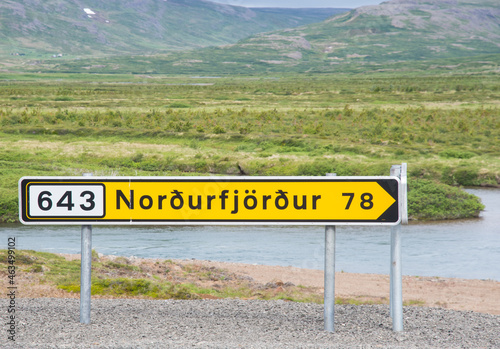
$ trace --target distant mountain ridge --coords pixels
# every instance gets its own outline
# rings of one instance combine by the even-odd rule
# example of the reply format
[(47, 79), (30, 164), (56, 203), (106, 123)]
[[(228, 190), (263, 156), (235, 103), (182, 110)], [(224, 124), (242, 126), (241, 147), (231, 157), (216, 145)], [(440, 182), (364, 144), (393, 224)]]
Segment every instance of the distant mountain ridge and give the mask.
[(227, 50), (243, 50), (250, 52), (259, 52), (260, 60), (268, 61), (272, 64), (295, 65), (313, 61), (333, 65), (349, 62), (380, 63), (462, 57), (485, 54), (500, 53), (500, 3), (496, 0), (443, 0), (431, 2), (424, 0), (391, 0), (376, 6), (361, 7), (322, 22), (301, 27), (260, 34), (241, 41)]
[[(500, 7), (497, 0), (391, 0), (378, 5), (361, 7), (318, 22), (296, 27), (261, 33), (241, 39), (237, 43), (161, 54), (149, 54), (145, 52), (133, 56), (125, 54), (108, 59), (90, 58), (79, 60), (52, 60), (32, 62), (22, 67), (28, 70), (113, 73), (117, 72), (159, 74), (255, 74), (275, 72), (356, 72), (383, 70), (412, 69), (418, 65), (420, 70), (433, 69), (455, 69), (459, 67), (475, 67), (485, 66), (488, 71), (500, 72)], [(196, 47), (194, 34), (184, 33), (176, 38), (179, 49)], [(253, 20), (255, 12), (246, 8), (230, 7), (224, 10), (232, 13), (231, 17), (240, 19), (246, 16)], [(263, 9), (268, 14), (275, 9)], [(182, 3), (188, 0), (174, 0)], [(158, 1), (144, 0), (149, 3)], [(117, 44), (115, 52), (119, 52)]]
[(321, 21), (332, 15), (345, 11), (340, 9), (282, 9), (252, 9), (209, 2), (202, 0), (1, 0), (0, 5), (0, 54), (61, 54), (65, 56), (87, 56), (147, 54), (212, 46), (232, 44), (241, 39), (257, 33), (292, 27)]

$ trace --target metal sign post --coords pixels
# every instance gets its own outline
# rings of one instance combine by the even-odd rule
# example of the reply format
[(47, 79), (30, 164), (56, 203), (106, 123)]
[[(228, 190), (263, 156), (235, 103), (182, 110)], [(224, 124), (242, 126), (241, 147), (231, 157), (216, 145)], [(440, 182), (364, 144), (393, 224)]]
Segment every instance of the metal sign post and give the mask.
[[(393, 331), (398, 332), (403, 331), (403, 307), (402, 284), (402, 263), (401, 240), (401, 223), (391, 227), (391, 248), (390, 281), (390, 315), (393, 321)], [(395, 176), (400, 178), (402, 188), (400, 191), (401, 213), (402, 217), (401, 221), (404, 225), (408, 223), (407, 204), (407, 164), (403, 163), (402, 165), (393, 165), (390, 172), (391, 176)]]
[[(325, 226), (325, 254), (324, 277), (324, 329), (329, 332), (334, 332), (335, 296), (335, 244), (336, 226)], [(326, 175), (329, 176), (337, 176), (333, 172)]]
[(80, 295), (80, 322), (86, 324), (90, 324), (91, 293), (91, 275), (92, 241), (92, 225), (83, 225), (81, 229), (81, 272)]
[[(80, 295), (80, 322), (84, 324), (90, 324), (91, 296), (91, 273), (92, 251), (92, 225), (82, 225), (81, 230), (81, 272)], [(83, 175), (86, 176), (92, 176), (91, 172)]]
[(329, 332), (334, 332), (334, 322), (335, 312), (334, 308), (335, 302), (335, 244), (336, 226), (326, 226), (325, 231), (325, 259), (324, 282), (324, 329)]

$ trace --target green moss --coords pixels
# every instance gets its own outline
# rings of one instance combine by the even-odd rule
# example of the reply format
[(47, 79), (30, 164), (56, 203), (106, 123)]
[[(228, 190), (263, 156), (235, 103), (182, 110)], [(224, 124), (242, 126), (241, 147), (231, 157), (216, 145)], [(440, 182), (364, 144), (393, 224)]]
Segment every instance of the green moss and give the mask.
[(352, 305), (366, 305), (381, 304), (385, 304), (387, 303), (387, 299), (383, 298), (378, 300), (365, 300), (361, 298), (352, 298), (340, 297), (336, 297), (335, 300), (335, 304)]
[(120, 270), (135, 271), (139, 271), (141, 270), (139, 267), (131, 265), (119, 263), (111, 261), (109, 261), (100, 265), (104, 268), (107, 268), (115, 270)]
[(425, 306), (425, 302), (421, 300), (406, 300), (408, 301), (404, 301), (403, 304), (405, 306)]
[[(184, 285), (176, 285), (166, 282), (160, 282), (155, 280), (124, 278), (92, 278), (91, 289), (92, 295), (104, 295), (122, 297), (136, 297), (138, 296), (157, 299), (198, 299), (199, 297), (190, 291), (188, 287)], [(80, 292), (80, 284), (66, 282), (58, 285), (59, 288), (70, 292)]]
[(44, 271), (43, 266), (39, 264), (36, 264), (24, 270), (27, 272), (40, 273)]

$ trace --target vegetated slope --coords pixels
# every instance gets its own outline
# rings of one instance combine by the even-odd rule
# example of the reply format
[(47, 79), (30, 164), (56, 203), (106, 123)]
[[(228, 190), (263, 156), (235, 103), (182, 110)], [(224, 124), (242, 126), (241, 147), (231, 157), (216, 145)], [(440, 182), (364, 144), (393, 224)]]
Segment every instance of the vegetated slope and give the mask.
[(145, 59), (141, 57), (119, 57), (113, 60), (101, 60), (53, 62), (41, 62), (22, 69), (67, 72), (82, 72), (84, 67), (92, 67), (91, 71), (104, 73), (114, 72), (197, 74), (254, 74), (270, 72), (365, 72), (369, 70), (409, 70), (426, 71), (430, 70), (449, 71), (499, 71), (500, 59), (500, 8), (496, 0), (446, 0), (431, 2), (423, 0), (392, 0), (377, 6), (367, 6), (356, 9), (321, 22), (294, 28), (258, 34), (241, 40), (236, 44), (164, 55), (149, 56)]
[(226, 49), (226, 54), (245, 56), (247, 61), (252, 57), (255, 63), (265, 63), (269, 65), (296, 66), (294, 65), (313, 66), (334, 67), (343, 63), (359, 63), (384, 64), (404, 61), (446, 59), (496, 53), (500, 53), (500, 7), (498, 1), (486, 0), (443, 0), (431, 2), (423, 0), (393, 0), (374, 6), (362, 7), (319, 23), (297, 28), (256, 35)]
[(214, 3), (202, 0), (30, 0), (1, 0), (0, 5), (0, 54), (21, 54), (29, 56), (44, 54), (78, 55), (145, 54), (195, 48), (233, 43), (252, 34), (322, 21), (332, 15), (347, 10), (335, 9), (289, 10), (251, 9)]

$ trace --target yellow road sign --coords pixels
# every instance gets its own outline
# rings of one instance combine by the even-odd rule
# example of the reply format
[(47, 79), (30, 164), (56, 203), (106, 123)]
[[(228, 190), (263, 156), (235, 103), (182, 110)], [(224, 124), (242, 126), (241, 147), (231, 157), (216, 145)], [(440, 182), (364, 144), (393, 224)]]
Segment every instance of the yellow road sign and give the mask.
[(186, 225), (197, 224), (311, 224), (331, 225), (348, 224), (397, 224), (401, 218), (398, 201), (399, 181), (396, 177), (129, 177), (24, 177), (19, 182), (20, 221), (26, 224), (178, 224)]

